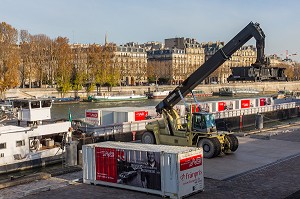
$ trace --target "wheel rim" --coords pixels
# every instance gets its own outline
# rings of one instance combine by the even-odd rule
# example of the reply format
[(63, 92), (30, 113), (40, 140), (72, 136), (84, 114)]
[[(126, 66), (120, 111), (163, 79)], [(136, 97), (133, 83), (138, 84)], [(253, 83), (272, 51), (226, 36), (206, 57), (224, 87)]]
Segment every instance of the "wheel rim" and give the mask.
[(210, 146), (206, 144), (204, 144), (203, 147), (203, 151), (205, 152), (209, 152), (210, 150)]
[(152, 141), (151, 136), (147, 135), (144, 137), (144, 143), (148, 144), (152, 144)]

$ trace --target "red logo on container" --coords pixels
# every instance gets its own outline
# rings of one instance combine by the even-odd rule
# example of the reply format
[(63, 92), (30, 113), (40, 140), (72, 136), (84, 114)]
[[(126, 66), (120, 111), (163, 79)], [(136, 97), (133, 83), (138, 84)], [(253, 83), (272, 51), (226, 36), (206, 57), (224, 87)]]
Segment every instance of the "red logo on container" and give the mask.
[(117, 181), (117, 160), (116, 155), (117, 157), (117, 153), (116, 149), (112, 148), (108, 148), (96, 147), (95, 149), (96, 169), (96, 180), (97, 180), (116, 183)]
[(264, 98), (260, 98), (260, 106), (265, 106), (266, 104), (266, 99)]
[(241, 100), (241, 108), (250, 108), (250, 100)]
[(104, 157), (106, 157), (113, 158), (115, 155), (113, 151), (100, 151), (100, 154)]
[(94, 118), (98, 118), (98, 113), (94, 112), (86, 112), (86, 117)]
[(201, 110), (200, 111), (200, 106), (199, 106), (196, 104), (197, 105), (193, 104), (191, 108), (191, 112), (193, 113), (196, 112), (200, 112)]
[(202, 165), (202, 156), (200, 153), (199, 155), (193, 156), (186, 158), (180, 160), (180, 171), (182, 171), (196, 167)]
[(225, 106), (225, 102), (218, 102), (218, 111), (224, 111)]
[(145, 120), (146, 118), (147, 115), (148, 117), (148, 111), (136, 111), (135, 114), (135, 121)]

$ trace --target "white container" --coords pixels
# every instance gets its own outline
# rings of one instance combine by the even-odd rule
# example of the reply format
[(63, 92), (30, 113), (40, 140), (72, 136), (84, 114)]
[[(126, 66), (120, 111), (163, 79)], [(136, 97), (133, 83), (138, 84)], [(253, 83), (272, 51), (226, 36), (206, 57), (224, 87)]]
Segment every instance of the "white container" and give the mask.
[(171, 198), (179, 198), (196, 192), (203, 191), (204, 186), (203, 169), (203, 157), (202, 148), (144, 144), (124, 142), (102, 142), (83, 146), (83, 182), (87, 184), (104, 185), (123, 188), (156, 194), (163, 196), (167, 196)]
[(242, 109), (251, 108), (251, 106), (254, 106), (253, 101), (254, 100), (246, 99), (240, 99), (236, 100), (236, 109)]
[(87, 109), (85, 112), (85, 121), (94, 125), (99, 126), (104, 125), (119, 124), (125, 122), (131, 122), (136, 121), (145, 120), (148, 115), (152, 116), (156, 116), (155, 106), (148, 106), (146, 107), (115, 107), (111, 108), (93, 109)]
[(260, 97), (262, 98), (258, 98), (256, 99), (257, 107), (261, 107), (270, 105), (274, 105), (274, 101), (272, 97)]
[(102, 116), (102, 112), (101, 109), (87, 109), (85, 112), (85, 121), (94, 125), (102, 125), (101, 120)]
[(110, 110), (102, 110), (101, 119), (100, 117), (101, 123), (101, 125), (108, 125), (113, 124), (115, 123), (114, 116), (114, 112)]

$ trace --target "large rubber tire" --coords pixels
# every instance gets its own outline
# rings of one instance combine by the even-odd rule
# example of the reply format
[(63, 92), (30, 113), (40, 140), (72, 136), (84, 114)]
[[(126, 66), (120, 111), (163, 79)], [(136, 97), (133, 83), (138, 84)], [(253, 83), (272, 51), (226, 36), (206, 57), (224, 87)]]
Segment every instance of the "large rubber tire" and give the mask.
[(239, 144), (238, 140), (236, 136), (232, 134), (228, 134), (230, 135), (226, 135), (227, 138), (230, 144), (230, 148), (231, 152), (233, 152), (237, 150), (239, 145)]
[(156, 143), (155, 138), (152, 132), (145, 131), (142, 136), (142, 143), (149, 144), (154, 144)]
[(203, 154), (204, 158), (212, 158), (218, 156), (221, 152), (221, 146), (220, 141), (216, 138), (204, 138), (200, 140), (197, 145), (198, 147), (202, 147), (203, 149)]

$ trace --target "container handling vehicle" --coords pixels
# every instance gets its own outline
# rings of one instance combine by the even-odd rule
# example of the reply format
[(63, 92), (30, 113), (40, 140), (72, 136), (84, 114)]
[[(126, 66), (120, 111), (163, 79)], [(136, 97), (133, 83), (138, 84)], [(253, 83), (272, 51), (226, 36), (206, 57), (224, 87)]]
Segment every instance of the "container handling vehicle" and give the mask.
[[(258, 23), (251, 22), (243, 29), (221, 49), (220, 49), (176, 88), (156, 106), (156, 112), (163, 116), (151, 122), (146, 125), (146, 130), (142, 135), (142, 143), (155, 144), (160, 144), (186, 146), (203, 147), (203, 154), (205, 158), (213, 158), (222, 154), (235, 152), (238, 148), (239, 144), (237, 137), (230, 131), (217, 131), (214, 116), (210, 113), (202, 111), (192, 113), (191, 109), (187, 105), (184, 100), (185, 96), (191, 93), (193, 94), (192, 90), (196, 87), (206, 78), (234, 54), (240, 48), (253, 37), (256, 41), (257, 56), (256, 61), (253, 65), (256, 66), (267, 67), (268, 63), (264, 56), (265, 39), (265, 35)], [(183, 123), (174, 106), (182, 100), (186, 106), (187, 113)], [(194, 95), (194, 100), (198, 103), (196, 99)]]

